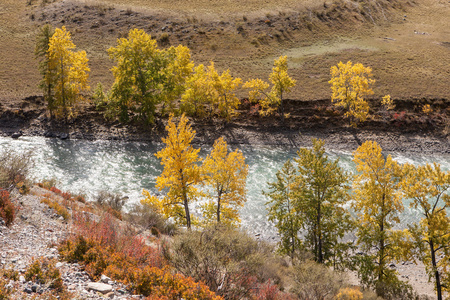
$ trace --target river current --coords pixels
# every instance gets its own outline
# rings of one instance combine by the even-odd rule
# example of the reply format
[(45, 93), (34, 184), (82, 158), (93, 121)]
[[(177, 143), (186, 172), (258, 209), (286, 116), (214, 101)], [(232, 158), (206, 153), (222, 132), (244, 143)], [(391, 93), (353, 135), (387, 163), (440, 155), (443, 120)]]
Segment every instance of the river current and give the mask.
[[(50, 139), (39, 137), (23, 137), (16, 139), (1, 137), (0, 142), (0, 150), (8, 148), (18, 152), (32, 150), (34, 154), (35, 167), (32, 171), (32, 178), (38, 181), (55, 178), (58, 182), (57, 186), (62, 190), (85, 195), (92, 200), (99, 191), (104, 190), (112, 192), (117, 192), (129, 197), (129, 204), (135, 203), (142, 199), (141, 193), (143, 188), (158, 193), (155, 187), (156, 177), (162, 172), (162, 166), (154, 154), (164, 146), (160, 143), (105, 141), (69, 140)], [(295, 158), (298, 149), (243, 145), (238, 147), (243, 153), (249, 166), (249, 174), (247, 180), (247, 201), (241, 212), (242, 225), (250, 233), (260, 236), (265, 239), (276, 239), (276, 228), (267, 220), (265, 203), (269, 200), (261, 193), (267, 189), (267, 182), (275, 180), (275, 174), (281, 167), (287, 159)], [(409, 155), (394, 153), (389, 153), (400, 163), (422, 164), (435, 162), (439, 163), (444, 170), (450, 170), (450, 155)], [(331, 159), (339, 158), (341, 167), (350, 172), (355, 172), (355, 167), (350, 152), (354, 150), (350, 148), (348, 152), (336, 152), (331, 150), (327, 152)], [(405, 205), (405, 211), (401, 216), (402, 224), (406, 224), (419, 218), (419, 214)], [(200, 152), (201, 156), (205, 157), (210, 150), (209, 146)]]

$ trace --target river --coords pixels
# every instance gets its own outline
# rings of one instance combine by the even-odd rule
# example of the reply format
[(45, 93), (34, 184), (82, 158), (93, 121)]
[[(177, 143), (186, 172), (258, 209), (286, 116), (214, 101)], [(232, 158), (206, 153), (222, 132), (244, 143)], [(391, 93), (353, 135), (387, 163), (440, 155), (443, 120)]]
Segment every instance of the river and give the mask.
[[(143, 188), (156, 192), (155, 187), (155, 180), (162, 170), (162, 166), (154, 154), (164, 146), (160, 143), (121, 142), (115, 141), (61, 140), (39, 137), (23, 137), (16, 139), (0, 137), (0, 150), (7, 148), (17, 151), (23, 151), (32, 150), (34, 154), (35, 167), (32, 171), (32, 178), (38, 181), (55, 178), (58, 182), (57, 186), (62, 190), (86, 195), (91, 201), (99, 191), (104, 190), (120, 193), (129, 197), (129, 204), (136, 203), (142, 198), (141, 193)], [(276, 231), (273, 225), (267, 221), (265, 203), (267, 199), (261, 192), (267, 189), (267, 182), (274, 180), (275, 174), (287, 159), (295, 157), (298, 149), (243, 145), (239, 147), (243, 153), (249, 166), (249, 174), (247, 180), (247, 201), (241, 212), (242, 225), (248, 231), (265, 239), (276, 239)], [(417, 164), (436, 162), (440, 164), (444, 170), (450, 170), (450, 155), (410, 155), (390, 153), (398, 162), (403, 163), (407, 162)], [(351, 150), (347, 152), (328, 151), (329, 158), (340, 158), (340, 166), (350, 172), (355, 172), (355, 167), (351, 159)], [(401, 217), (403, 224), (416, 220), (420, 217), (416, 211), (407, 207)], [(211, 147), (201, 150), (201, 156), (205, 157)]]

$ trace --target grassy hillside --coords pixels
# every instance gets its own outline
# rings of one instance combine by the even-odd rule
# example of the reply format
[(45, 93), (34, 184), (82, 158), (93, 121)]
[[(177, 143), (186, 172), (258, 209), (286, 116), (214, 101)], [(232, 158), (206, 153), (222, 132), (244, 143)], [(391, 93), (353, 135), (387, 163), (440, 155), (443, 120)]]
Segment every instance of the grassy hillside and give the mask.
[(191, 48), (196, 63), (207, 63), (212, 59), (220, 71), (230, 67), (234, 76), (267, 78), (274, 59), (280, 55), (288, 55), (292, 77), (299, 81), (290, 98), (305, 100), (330, 98), (329, 67), (341, 61), (353, 60), (371, 66), (377, 81), (374, 98), (389, 93), (395, 98), (448, 98), (448, 87), (450, 80), (450, 34), (447, 17), (450, 13), (450, 2), (442, 0), (329, 0), (325, 1), (309, 0), (297, 1), (291, 0), (275, 1), (245, 0), (215, 1), (197, 0), (185, 1), (107, 0), (103, 1), (89, 0), (3, 0), (0, 4), (0, 100), (5, 105), (27, 96), (41, 94), (36, 86), (40, 78), (33, 52), (35, 37), (38, 28), (47, 22), (56, 27), (65, 26), (72, 32), (74, 41), (78, 48), (87, 50), (91, 69), (91, 87), (101, 82), (108, 87), (112, 83), (111, 64), (106, 52), (109, 47), (115, 45), (117, 38), (125, 36), (129, 29), (136, 27), (144, 29), (159, 41), (161, 47), (183, 43)]

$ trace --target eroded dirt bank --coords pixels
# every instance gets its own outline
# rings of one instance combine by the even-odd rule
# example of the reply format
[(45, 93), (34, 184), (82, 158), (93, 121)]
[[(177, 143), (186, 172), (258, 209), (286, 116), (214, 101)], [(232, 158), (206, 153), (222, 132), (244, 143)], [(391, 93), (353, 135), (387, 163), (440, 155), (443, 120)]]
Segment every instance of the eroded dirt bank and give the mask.
[[(375, 103), (371, 103), (372, 110), (370, 120), (354, 128), (350, 127), (342, 112), (335, 109), (329, 100), (307, 101), (288, 100), (284, 109), (291, 115), (283, 121), (278, 117), (260, 117), (249, 104), (241, 106), (239, 115), (229, 123), (219, 119), (192, 120), (193, 127), (196, 131), (195, 144), (212, 144), (219, 136), (224, 136), (229, 144), (262, 145), (270, 145), (288, 147), (299, 147), (311, 145), (311, 138), (325, 139), (327, 148), (336, 150), (353, 151), (365, 140), (376, 140), (385, 151), (396, 152), (450, 154), (450, 134), (449, 129), (450, 101), (445, 99), (415, 99), (413, 100), (396, 100), (396, 110), (388, 113), (381, 112)], [(50, 120), (41, 97), (28, 97), (15, 107), (2, 107), (0, 111), (0, 135), (5, 136), (43, 136), (51, 138), (101, 140), (150, 141), (160, 141), (165, 134), (166, 118), (151, 127), (134, 124), (123, 125), (118, 122), (105, 120), (103, 113), (90, 106), (85, 107), (76, 118), (66, 123), (60, 121)], [(422, 112), (421, 107), (426, 103), (432, 103), (433, 112), (427, 115)]]

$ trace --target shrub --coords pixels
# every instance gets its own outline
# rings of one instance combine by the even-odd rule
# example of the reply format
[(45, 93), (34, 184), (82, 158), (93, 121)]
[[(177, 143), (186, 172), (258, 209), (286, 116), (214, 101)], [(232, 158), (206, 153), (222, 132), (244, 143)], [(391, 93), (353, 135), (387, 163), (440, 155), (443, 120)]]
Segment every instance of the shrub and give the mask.
[(122, 209), (126, 202), (128, 198), (116, 193), (112, 193), (105, 191), (100, 191), (97, 195), (95, 202), (96, 204), (107, 212), (119, 219), (122, 220)]
[(50, 200), (49, 198), (43, 198), (42, 200), (41, 198), (41, 203), (44, 203), (48, 205), (51, 209), (55, 210), (55, 211), (58, 215), (63, 217), (66, 222), (70, 217), (70, 215), (67, 209), (63, 206), (58, 203), (58, 202)]
[(146, 299), (220, 299), (203, 284), (194, 282), (193, 278), (188, 278), (181, 275), (172, 274), (163, 261), (159, 251), (147, 245), (143, 239), (135, 235), (120, 229), (109, 214), (105, 214), (99, 222), (91, 220), (83, 214), (74, 214), (74, 222), (77, 234), (60, 244), (59, 251), (62, 257), (70, 262), (77, 262), (85, 264), (85, 269), (95, 281), (103, 274), (129, 285), (134, 292), (150, 297)]
[(254, 287), (270, 279), (277, 283), (281, 282), (277, 272), (280, 268), (272, 258), (271, 249), (251, 238), (247, 235), (231, 228), (223, 227), (208, 228), (201, 232), (197, 231), (188, 232), (175, 237), (170, 251), (164, 251), (165, 256), (177, 271), (198, 281), (202, 281), (213, 291), (227, 299), (239, 299), (253, 297)]
[(0, 154), (0, 188), (5, 189), (9, 189), (18, 183), (25, 182), (28, 178), (29, 173), (33, 165), (33, 155), (32, 151), (22, 152), (24, 153), (17, 153), (16, 151), (9, 149), (5, 149)]
[(358, 289), (360, 288), (350, 288), (346, 287), (348, 288), (341, 288), (335, 298), (337, 300), (362, 300), (363, 298), (363, 293)]
[(8, 280), (0, 276), (0, 300), (7, 300), (11, 299), (11, 290), (7, 288)]
[(47, 284), (50, 288), (55, 290), (59, 293), (64, 291), (63, 282), (59, 271), (55, 265), (56, 261), (47, 259), (43, 257), (42, 259), (34, 260), (25, 272), (24, 276), (27, 281), (32, 281), (41, 284)]
[(15, 215), (15, 208), (11, 201), (9, 196), (10, 196), (9, 192), (5, 190), (1, 190), (3, 191), (0, 191), (0, 216), (5, 222), (6, 226), (9, 226), (14, 221)]
[(327, 297), (332, 297), (337, 294), (340, 289), (346, 285), (345, 278), (342, 273), (335, 272), (328, 267), (322, 264), (319, 264), (313, 261), (307, 260), (308, 261), (301, 262), (294, 267), (294, 277), (295, 283), (292, 292), (297, 295), (301, 299), (324, 299)]
[(142, 204), (135, 204), (126, 215), (127, 222), (128, 221), (136, 226), (141, 226), (145, 230), (151, 230), (152, 234), (157, 236), (161, 234), (171, 235), (172, 236), (176, 234), (178, 230), (176, 225), (168, 221), (160, 214), (154, 211), (154, 210), (150, 205)]

